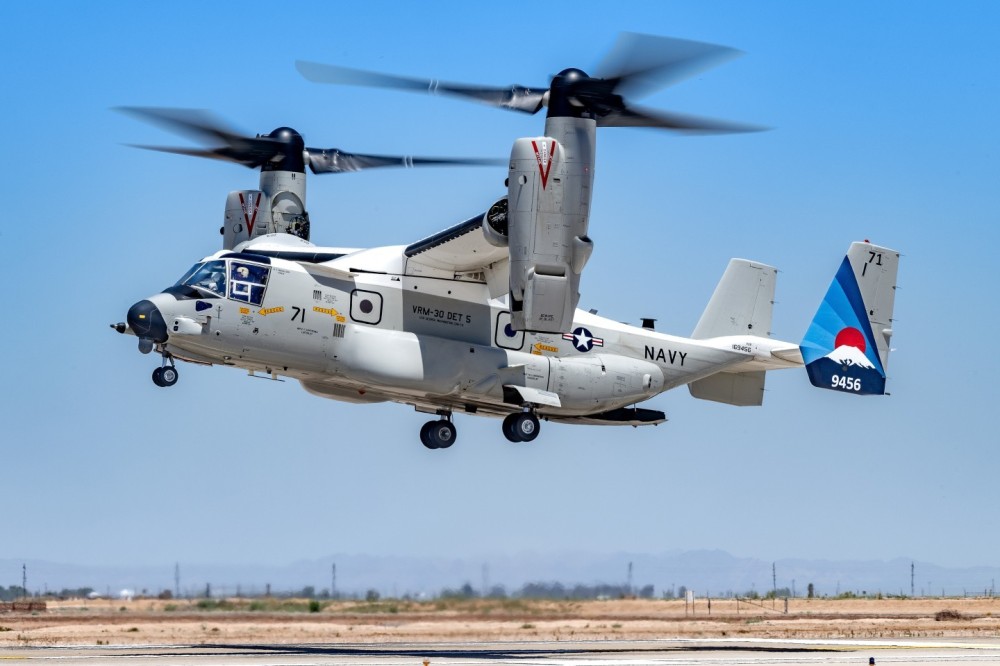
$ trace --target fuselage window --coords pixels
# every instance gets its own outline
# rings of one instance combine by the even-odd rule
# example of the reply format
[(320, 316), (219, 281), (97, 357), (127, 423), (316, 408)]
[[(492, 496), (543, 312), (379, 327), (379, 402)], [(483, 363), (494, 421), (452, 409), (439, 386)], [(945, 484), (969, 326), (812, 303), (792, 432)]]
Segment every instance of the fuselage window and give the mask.
[(262, 305), (269, 275), (269, 267), (236, 261), (232, 261), (230, 265), (229, 280), (229, 298), (257, 306)]
[(514, 350), (519, 350), (523, 347), (525, 335), (523, 331), (517, 331), (513, 329), (511, 313), (506, 311), (498, 313), (495, 335), (495, 342), (498, 347)]
[(351, 305), (350, 314), (353, 321), (376, 325), (380, 323), (382, 316), (382, 295), (376, 292), (355, 289), (351, 293)]

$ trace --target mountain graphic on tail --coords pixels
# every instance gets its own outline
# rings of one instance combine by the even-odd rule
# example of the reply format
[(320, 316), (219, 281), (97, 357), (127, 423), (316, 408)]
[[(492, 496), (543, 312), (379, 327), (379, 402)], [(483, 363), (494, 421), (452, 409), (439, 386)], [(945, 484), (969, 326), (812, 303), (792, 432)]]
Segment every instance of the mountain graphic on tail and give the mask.
[(889, 354), (888, 340), (892, 333), (891, 320), (899, 253), (867, 243), (852, 244), (807, 331), (800, 347), (810, 381), (817, 387), (857, 394), (880, 395), (885, 393), (886, 374), (885, 367)]

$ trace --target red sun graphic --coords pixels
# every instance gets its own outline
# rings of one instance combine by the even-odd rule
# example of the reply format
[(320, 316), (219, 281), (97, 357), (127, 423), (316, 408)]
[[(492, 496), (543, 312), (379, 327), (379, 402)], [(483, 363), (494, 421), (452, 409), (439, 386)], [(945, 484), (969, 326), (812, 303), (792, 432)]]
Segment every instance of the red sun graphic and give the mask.
[(846, 327), (837, 334), (835, 341), (835, 348), (843, 346), (849, 346), (854, 347), (864, 352), (866, 351), (866, 344), (864, 336), (858, 329), (851, 327)]

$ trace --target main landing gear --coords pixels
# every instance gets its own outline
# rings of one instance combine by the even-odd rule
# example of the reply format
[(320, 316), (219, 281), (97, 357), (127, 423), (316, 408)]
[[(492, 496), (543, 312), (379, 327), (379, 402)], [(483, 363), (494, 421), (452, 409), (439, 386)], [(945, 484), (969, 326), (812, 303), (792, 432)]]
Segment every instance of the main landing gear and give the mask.
[(177, 383), (179, 377), (178, 372), (174, 364), (173, 357), (166, 353), (163, 354), (163, 365), (152, 372), (152, 380), (158, 387), (170, 387)]
[[(457, 430), (451, 419), (451, 412), (439, 412), (440, 419), (426, 422), (420, 429), (420, 441), (427, 449), (447, 449), (457, 440)], [(502, 424), (502, 431), (507, 440), (511, 442), (530, 442), (537, 438), (540, 430), (539, 418), (529, 408), (525, 411), (511, 414), (504, 418)]]
[(420, 439), (424, 446), (429, 449), (445, 449), (450, 447), (455, 441), (457, 437), (457, 431), (450, 419), (450, 414), (446, 414), (439, 420), (433, 421), (429, 421), (422, 426), (420, 432)]
[(502, 424), (502, 431), (505, 437), (511, 442), (531, 442), (538, 436), (540, 428), (539, 419), (530, 411), (511, 414), (504, 418)]

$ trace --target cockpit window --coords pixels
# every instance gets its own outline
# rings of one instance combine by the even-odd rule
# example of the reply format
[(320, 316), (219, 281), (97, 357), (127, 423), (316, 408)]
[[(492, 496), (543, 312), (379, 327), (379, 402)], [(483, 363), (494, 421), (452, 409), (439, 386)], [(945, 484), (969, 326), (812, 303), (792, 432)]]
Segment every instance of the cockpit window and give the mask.
[(229, 299), (245, 302), (257, 306), (262, 304), (270, 271), (270, 267), (233, 260), (230, 264), (229, 281)]
[(194, 265), (178, 282), (173, 289), (181, 286), (194, 287), (197, 291), (186, 297), (195, 297), (199, 293), (210, 292), (219, 296), (257, 306), (262, 305), (271, 267), (235, 260), (214, 260)]
[(176, 284), (191, 286), (209, 291), (223, 297), (226, 295), (225, 261), (215, 260), (196, 265)]

